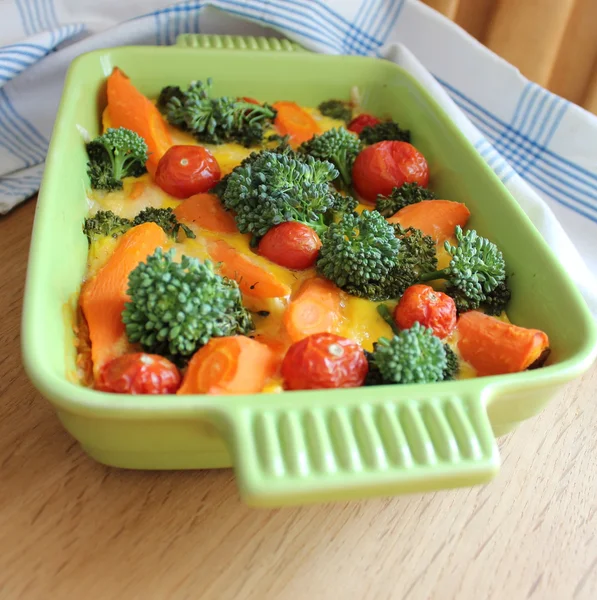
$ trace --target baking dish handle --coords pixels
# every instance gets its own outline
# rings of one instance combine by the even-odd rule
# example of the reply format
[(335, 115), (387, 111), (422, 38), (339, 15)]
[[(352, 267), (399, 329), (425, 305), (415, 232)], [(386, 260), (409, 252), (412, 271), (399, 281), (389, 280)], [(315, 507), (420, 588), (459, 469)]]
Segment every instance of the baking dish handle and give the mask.
[(454, 395), (419, 399), (398, 399), (390, 397), (370, 403), (361, 397), (340, 406), (327, 400), (324, 393), (312, 392), (297, 402), (290, 393), (283, 400), (269, 396), (228, 413), (237, 479), (241, 497), (247, 504), (255, 506), (281, 506), (312, 502), (347, 500), (473, 485), (489, 481), (499, 470), (499, 454), (484, 404), (479, 398), (462, 398)]
[(257, 36), (224, 35), (212, 34), (180, 34), (176, 40), (176, 47), (206, 50), (238, 50), (255, 51), (278, 52), (310, 52), (295, 42), (282, 38)]

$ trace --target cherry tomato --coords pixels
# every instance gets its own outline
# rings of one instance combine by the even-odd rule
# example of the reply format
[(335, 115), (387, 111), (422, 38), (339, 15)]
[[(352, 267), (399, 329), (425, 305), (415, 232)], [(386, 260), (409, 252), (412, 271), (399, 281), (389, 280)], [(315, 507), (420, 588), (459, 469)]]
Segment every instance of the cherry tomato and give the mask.
[(220, 168), (214, 156), (206, 149), (200, 146), (188, 145), (176, 145), (169, 148), (159, 161), (155, 175), (155, 180), (161, 189), (174, 197), (184, 199), (196, 194), (206, 192), (210, 189), (220, 180), (221, 174)]
[(394, 319), (400, 329), (409, 329), (417, 322), (426, 327), (431, 328), (436, 336), (442, 339), (448, 336), (456, 327), (457, 319), (457, 310), (453, 299), (445, 293), (439, 292), (427, 285), (418, 284), (409, 287), (402, 296), (394, 312)]
[(379, 194), (389, 195), (394, 187), (399, 187), (405, 183), (411, 183), (415, 182), (424, 187), (428, 185), (429, 171), (427, 163), (423, 155), (413, 146), (407, 142), (395, 141), (381, 141), (365, 148), (356, 158), (352, 172), (355, 189), (364, 200), (374, 203)]
[(368, 372), (368, 363), (362, 347), (352, 340), (330, 333), (318, 333), (307, 337), (291, 346), (284, 357), (281, 370), (286, 389), (292, 390), (357, 387), (362, 385)]
[(314, 266), (319, 250), (322, 244), (318, 234), (311, 228), (301, 223), (295, 222), (285, 222), (270, 229), (261, 240), (258, 247), (259, 254), (267, 258), (273, 262), (289, 269), (302, 270)]
[(181, 384), (181, 376), (176, 366), (164, 357), (158, 355), (143, 353), (132, 353), (120, 356), (110, 361), (101, 367), (95, 386), (97, 390), (105, 392), (129, 394), (166, 394), (175, 393)]
[(381, 120), (371, 115), (363, 113), (351, 120), (347, 127), (347, 129), (358, 134), (367, 126), (373, 126), (377, 124), (381, 123)]

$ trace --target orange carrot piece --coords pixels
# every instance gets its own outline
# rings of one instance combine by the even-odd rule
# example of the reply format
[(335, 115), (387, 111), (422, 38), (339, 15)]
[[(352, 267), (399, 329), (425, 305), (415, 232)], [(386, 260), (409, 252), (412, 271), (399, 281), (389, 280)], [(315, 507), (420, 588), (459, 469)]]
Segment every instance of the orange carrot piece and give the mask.
[(464, 228), (470, 216), (470, 212), (465, 204), (446, 200), (427, 200), (404, 207), (388, 219), (388, 223), (398, 223), (405, 228), (412, 227), (420, 230), (425, 234), (431, 236), (439, 245), (454, 235), (456, 226), (459, 225)]
[(114, 68), (107, 81), (108, 113), (108, 120), (113, 128), (123, 127), (132, 130), (145, 139), (148, 146), (149, 158), (146, 164), (148, 171), (153, 175), (160, 159), (173, 143), (165, 121), (161, 114), (152, 102), (135, 88), (128, 77), (119, 68)]
[(301, 287), (298, 294), (291, 302), (284, 313), (283, 322), (292, 341), (296, 342), (312, 334), (324, 332), (333, 333), (339, 321), (341, 308), (341, 299), (340, 290), (332, 283), (322, 278), (313, 278), (305, 281)]
[(176, 394), (248, 394), (261, 392), (268, 379), (275, 373), (276, 365), (274, 354), (267, 346), (245, 336), (232, 336), (211, 339), (207, 344), (195, 353), (190, 361), (181, 386)]
[(277, 113), (274, 124), (281, 135), (289, 135), (291, 144), (296, 146), (308, 140), (316, 134), (321, 132), (320, 128), (314, 118), (306, 111), (294, 102), (289, 102), (282, 101), (272, 104)]
[(238, 282), (242, 293), (259, 298), (271, 298), (288, 296), (291, 291), (289, 286), (278, 281), (275, 276), (256, 263), (248, 256), (242, 254), (226, 242), (222, 240), (208, 241), (208, 252), (213, 260), (221, 264), (219, 270), (221, 274)]
[(226, 211), (223, 207), (218, 197), (213, 194), (201, 193), (192, 196), (183, 201), (180, 205), (175, 208), (174, 212), (179, 221), (183, 221), (187, 224), (195, 224), (200, 227), (214, 232), (223, 233), (234, 233), (238, 231), (234, 218), (231, 213)]
[(545, 357), (549, 349), (549, 340), (547, 335), (540, 330), (523, 328), (500, 320), (495, 317), (484, 314), (478, 311), (469, 311), (461, 315), (458, 321), (457, 328), (459, 334), (458, 348), (464, 360), (470, 363), (480, 376), (519, 372), (525, 370), (541, 357)]
[(168, 241), (163, 229), (154, 223), (145, 223), (129, 230), (122, 237), (113, 254), (95, 276), (83, 285), (80, 296), (80, 305), (89, 329), (89, 335), (91, 342), (91, 356), (95, 375), (101, 366), (118, 354), (118, 347), (125, 333), (125, 329), (121, 316), (125, 303), (128, 299), (127, 291), (129, 273), (159, 247), (164, 246)]

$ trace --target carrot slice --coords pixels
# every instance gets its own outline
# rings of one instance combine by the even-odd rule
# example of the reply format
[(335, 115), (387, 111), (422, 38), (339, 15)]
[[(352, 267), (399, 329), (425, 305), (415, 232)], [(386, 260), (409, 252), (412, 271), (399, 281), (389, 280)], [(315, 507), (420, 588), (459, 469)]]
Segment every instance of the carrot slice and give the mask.
[(277, 113), (274, 123), (281, 135), (290, 135), (290, 141), (292, 145), (299, 145), (308, 140), (316, 134), (321, 132), (320, 128), (314, 118), (300, 106), (293, 102), (280, 101), (272, 104)]
[(183, 221), (187, 224), (195, 224), (200, 227), (214, 232), (223, 233), (234, 233), (238, 231), (234, 218), (231, 213), (227, 212), (223, 207), (218, 197), (213, 194), (201, 193), (192, 196), (183, 201), (180, 205), (175, 208), (174, 212), (179, 221)]
[(458, 321), (457, 328), (459, 334), (458, 348), (464, 360), (468, 362), (476, 369), (478, 376), (520, 372), (526, 369), (538, 360), (546, 358), (549, 350), (549, 340), (547, 335), (540, 330), (523, 328), (482, 313), (478, 311), (469, 311), (461, 315)]
[(296, 342), (312, 334), (324, 332), (333, 333), (339, 322), (341, 307), (341, 299), (340, 290), (332, 283), (322, 278), (312, 278), (304, 282), (297, 295), (291, 302), (284, 313), (283, 322), (292, 341)]
[(107, 81), (108, 112), (107, 119), (114, 128), (122, 127), (132, 130), (145, 139), (149, 153), (149, 158), (146, 164), (148, 171), (153, 175), (160, 159), (173, 143), (165, 121), (154, 104), (134, 87), (127, 76), (119, 68), (114, 68)]
[(275, 276), (256, 263), (248, 256), (242, 254), (226, 242), (222, 240), (208, 241), (208, 252), (214, 261), (221, 263), (219, 270), (221, 274), (238, 282), (242, 293), (259, 298), (271, 298), (288, 296), (291, 290), (289, 286), (278, 281)]
[(446, 200), (427, 200), (404, 207), (388, 219), (388, 223), (398, 223), (405, 228), (412, 227), (420, 230), (425, 234), (431, 236), (439, 245), (454, 235), (456, 226), (459, 225), (464, 228), (470, 216), (470, 212), (465, 204)]
[(176, 394), (247, 394), (261, 392), (268, 379), (274, 374), (276, 367), (276, 362), (274, 354), (267, 346), (245, 336), (231, 336), (211, 339), (205, 346), (195, 353), (190, 361), (181, 386)]
[(80, 305), (89, 329), (89, 337), (91, 341), (91, 355), (94, 373), (98, 372), (99, 368), (109, 360), (117, 356), (125, 331), (121, 316), (125, 303), (128, 299), (127, 291), (129, 273), (158, 247), (164, 246), (167, 242), (167, 238), (162, 228), (154, 223), (145, 223), (129, 230), (123, 235), (114, 252), (97, 274), (83, 285), (80, 296)]

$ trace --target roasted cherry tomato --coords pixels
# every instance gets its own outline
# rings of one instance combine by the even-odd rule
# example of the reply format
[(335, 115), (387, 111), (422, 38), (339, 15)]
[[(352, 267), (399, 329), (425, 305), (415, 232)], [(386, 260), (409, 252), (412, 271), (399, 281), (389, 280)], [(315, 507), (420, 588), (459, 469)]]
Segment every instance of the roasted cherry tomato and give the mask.
[(407, 142), (395, 141), (381, 141), (365, 148), (356, 158), (352, 172), (355, 189), (364, 200), (374, 203), (379, 194), (389, 195), (394, 187), (399, 187), (405, 183), (417, 183), (423, 187), (427, 186), (429, 178), (429, 171), (427, 163), (423, 155), (413, 146)]
[(301, 223), (295, 222), (285, 222), (270, 229), (261, 240), (258, 247), (259, 254), (267, 258), (273, 262), (289, 269), (302, 270), (314, 266), (319, 250), (322, 244), (318, 234), (311, 228)]
[(417, 322), (426, 327), (431, 328), (436, 336), (443, 339), (453, 331), (457, 322), (457, 310), (453, 299), (445, 293), (439, 292), (427, 285), (419, 284), (409, 287), (402, 296), (394, 312), (394, 319), (400, 329), (409, 329)]
[(105, 392), (128, 394), (171, 394), (177, 391), (181, 383), (181, 376), (176, 366), (164, 357), (158, 355), (143, 353), (132, 353), (120, 356), (112, 360), (101, 367), (95, 386), (99, 390)]
[(174, 197), (184, 199), (196, 194), (206, 192), (210, 189), (220, 180), (221, 174), (220, 168), (214, 156), (206, 149), (200, 146), (188, 145), (176, 145), (169, 148), (159, 161), (155, 175), (155, 180), (161, 189)]
[(347, 129), (358, 134), (360, 134), (363, 129), (368, 126), (373, 126), (377, 124), (381, 123), (381, 120), (371, 115), (363, 113), (351, 120), (347, 127)]
[(318, 333), (307, 337), (291, 346), (287, 352), (283, 361), (281, 370), (284, 381), (285, 388), (291, 390), (358, 387), (362, 385), (368, 372), (368, 363), (363, 350), (359, 344), (346, 338), (330, 333)]

